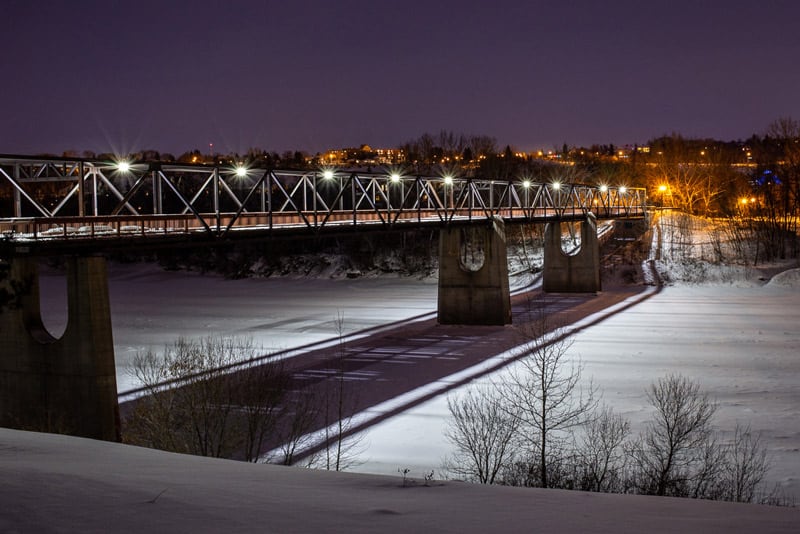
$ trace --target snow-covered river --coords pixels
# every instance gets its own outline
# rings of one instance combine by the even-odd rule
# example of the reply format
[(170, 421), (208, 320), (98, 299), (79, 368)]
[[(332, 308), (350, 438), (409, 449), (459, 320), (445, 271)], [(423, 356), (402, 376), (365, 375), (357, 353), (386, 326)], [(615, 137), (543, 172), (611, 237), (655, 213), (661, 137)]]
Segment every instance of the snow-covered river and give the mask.
[[(650, 299), (577, 334), (570, 352), (585, 363), (584, 378), (591, 378), (603, 395), (603, 401), (630, 420), (634, 434), (651, 415), (644, 391), (650, 383), (667, 374), (679, 373), (697, 380), (719, 406), (714, 422), (719, 429), (733, 430), (738, 423), (760, 433), (772, 460), (770, 482), (778, 484), (796, 498), (800, 498), (800, 289), (768, 286), (758, 287), (711, 286), (707, 287), (669, 287)], [(365, 437), (364, 463), (355, 469), (363, 472), (391, 474), (408, 467), (417, 476), (439, 469), (450, 448), (444, 434), (448, 416), (446, 399), (443, 395), (371, 428)]]
[[(761, 433), (774, 463), (770, 478), (800, 499), (800, 289), (796, 283), (748, 286), (682, 286), (665, 288), (660, 294), (577, 334), (571, 351), (585, 363), (585, 374), (602, 390), (604, 401), (630, 419), (635, 432), (649, 416), (644, 389), (656, 379), (672, 372), (695, 378), (720, 404), (715, 423), (722, 429), (733, 429), (737, 422)], [(430, 313), (436, 308), (437, 281), (408, 278), (381, 278), (346, 280), (312, 279), (267, 279), (225, 280), (216, 276), (162, 271), (155, 266), (111, 264), (109, 283), (118, 373), (118, 387), (121, 392), (136, 385), (128, 370), (135, 352), (150, 349), (160, 350), (179, 336), (195, 338), (208, 335), (249, 336), (268, 353), (336, 337), (336, 315), (343, 316), (345, 334)], [(399, 469), (411, 469), (412, 476), (438, 470), (449, 449), (442, 432), (448, 415), (445, 398), (439, 397), (373, 427), (364, 438), (363, 462), (355, 471), (396, 474)], [(51, 273), (42, 274), (42, 306), (46, 323), (56, 335), (65, 323), (64, 277)]]

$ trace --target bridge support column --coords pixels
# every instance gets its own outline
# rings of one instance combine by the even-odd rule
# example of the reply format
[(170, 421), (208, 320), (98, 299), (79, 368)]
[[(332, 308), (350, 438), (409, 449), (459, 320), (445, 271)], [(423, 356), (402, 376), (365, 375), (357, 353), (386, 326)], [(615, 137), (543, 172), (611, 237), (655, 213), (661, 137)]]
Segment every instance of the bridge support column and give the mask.
[(438, 323), (443, 324), (502, 325), (511, 323), (511, 311), (505, 233), (502, 218), (495, 218), (489, 227), (451, 227), (440, 230), (439, 258)]
[(570, 255), (564, 252), (562, 248), (561, 222), (552, 222), (547, 224), (545, 228), (543, 280), (543, 289), (547, 292), (597, 292), (601, 290), (599, 244), (595, 214), (589, 213), (585, 220), (581, 222), (581, 241), (580, 250), (575, 254)]
[(53, 338), (43, 325), (40, 312), (38, 267), (34, 258), (13, 258), (5, 285), (9, 287), (15, 282), (23, 287), (18, 301), (0, 312), (0, 426), (59, 433), (119, 442), (119, 420), (113, 343), (105, 259), (100, 257), (68, 258), (67, 288), (68, 302), (68, 318), (66, 330), (60, 339)]

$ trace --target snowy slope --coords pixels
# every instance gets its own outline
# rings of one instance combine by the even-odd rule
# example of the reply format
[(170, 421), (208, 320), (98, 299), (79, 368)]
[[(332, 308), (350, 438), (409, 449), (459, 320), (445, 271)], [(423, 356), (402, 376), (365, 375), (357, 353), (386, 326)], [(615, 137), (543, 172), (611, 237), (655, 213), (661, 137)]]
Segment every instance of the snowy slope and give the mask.
[(420, 532), (431, 533), (507, 532), (664, 533), (795, 533), (800, 531), (800, 509), (690, 500), (485, 486), (453, 482), (412, 482), (404, 486), (400, 478), (327, 472), (195, 457), (90, 440), (0, 429), (0, 533), (52, 532), (227, 532), (302, 533)]

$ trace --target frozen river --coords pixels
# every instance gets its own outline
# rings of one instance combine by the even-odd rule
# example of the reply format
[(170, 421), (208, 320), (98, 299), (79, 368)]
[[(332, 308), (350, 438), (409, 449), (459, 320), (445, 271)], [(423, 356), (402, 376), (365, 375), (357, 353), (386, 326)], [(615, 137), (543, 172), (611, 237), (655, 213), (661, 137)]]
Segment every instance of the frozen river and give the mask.
[[(593, 380), (603, 396), (603, 401), (630, 420), (634, 434), (651, 415), (644, 393), (650, 383), (667, 374), (679, 373), (697, 380), (719, 405), (714, 423), (719, 429), (732, 430), (738, 423), (760, 433), (772, 460), (770, 485), (777, 484), (800, 500), (800, 290), (784, 287), (668, 287), (652, 298), (576, 334), (570, 353), (585, 363), (584, 378)], [(396, 474), (398, 469), (409, 469), (416, 477), (439, 469), (451, 449), (443, 435), (449, 415), (445, 396), (441, 396), (373, 427), (365, 436), (364, 463), (355, 470), (372, 473)]]
[[(697, 380), (720, 403), (715, 423), (722, 429), (733, 429), (737, 421), (761, 433), (773, 460), (772, 480), (800, 498), (800, 289), (795, 285), (769, 285), (746, 287), (718, 286), (670, 286), (654, 297), (577, 334), (571, 352), (586, 364), (585, 377), (591, 377), (602, 392), (604, 401), (630, 419), (635, 433), (649, 414), (644, 389), (656, 379), (670, 373), (680, 373)], [(337, 335), (336, 316), (343, 316), (345, 333), (426, 315), (436, 310), (437, 281), (408, 278), (381, 278), (346, 280), (276, 278), (272, 279), (225, 280), (216, 276), (161, 271), (155, 266), (109, 264), (109, 284), (120, 392), (135, 386), (128, 367), (137, 350), (161, 349), (179, 336), (194, 338), (209, 335), (248, 336), (267, 353), (331, 339)], [(446, 398), (439, 397), (375, 426), (367, 433), (360, 472), (397, 474), (398, 469), (409, 468), (416, 477), (439, 468), (449, 449), (442, 432), (447, 418)], [(44, 320), (55, 334), (63, 329), (65, 310), (63, 276), (47, 272), (42, 275)]]
[[(267, 354), (337, 337), (337, 317), (341, 316), (343, 330), (346, 334), (434, 312), (436, 308), (437, 280), (419, 280), (412, 278), (372, 278), (352, 280), (289, 278), (227, 280), (219, 276), (182, 272), (166, 272), (154, 265), (109, 263), (109, 282), (118, 390), (123, 392), (139, 385), (130, 374), (130, 366), (136, 353), (150, 349), (160, 351), (179, 337), (230, 336), (251, 338)], [(43, 319), (49, 330), (57, 335), (64, 330), (66, 318), (66, 284), (64, 275), (46, 271), (41, 275)]]

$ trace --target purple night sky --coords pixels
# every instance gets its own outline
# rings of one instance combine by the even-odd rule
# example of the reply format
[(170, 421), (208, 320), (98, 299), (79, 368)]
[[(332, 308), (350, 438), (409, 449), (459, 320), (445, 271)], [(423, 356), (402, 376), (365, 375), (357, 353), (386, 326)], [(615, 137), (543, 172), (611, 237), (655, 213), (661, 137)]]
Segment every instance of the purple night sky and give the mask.
[(460, 1), (288, 1), (88, 1), (3, 0), (0, 39), (0, 64), (3, 80), (0, 96), (0, 153), (61, 153), (64, 149), (125, 152), (151, 148), (177, 155), (191, 149), (245, 152), (250, 146), (279, 151), (295, 149), (311, 152), (363, 144), (388, 148), (442, 128), (460, 133), (488, 135), (522, 150), (598, 143), (631, 144), (669, 133), (729, 140), (750, 137), (781, 116), (800, 118), (800, 1), (540, 1), (530, 0)]

